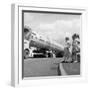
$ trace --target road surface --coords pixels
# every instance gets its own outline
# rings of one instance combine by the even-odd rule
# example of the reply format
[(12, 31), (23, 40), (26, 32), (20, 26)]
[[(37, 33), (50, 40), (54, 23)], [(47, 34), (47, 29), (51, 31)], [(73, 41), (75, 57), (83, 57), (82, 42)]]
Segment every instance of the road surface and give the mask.
[(80, 63), (61, 63), (62, 59), (63, 58), (38, 58), (38, 59), (33, 58), (31, 59), (25, 59), (24, 62), (24, 70), (23, 71), (24, 77), (32, 77), (47, 76), (51, 76), (66, 75), (79, 75), (80, 73)]

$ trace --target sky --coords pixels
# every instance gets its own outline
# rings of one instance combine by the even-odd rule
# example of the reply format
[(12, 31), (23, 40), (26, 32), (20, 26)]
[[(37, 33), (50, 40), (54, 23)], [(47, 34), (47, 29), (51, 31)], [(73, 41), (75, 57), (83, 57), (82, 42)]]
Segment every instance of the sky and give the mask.
[(46, 37), (50, 40), (56, 41), (58, 43), (63, 45), (65, 40), (66, 35), (67, 36), (71, 38), (71, 36), (75, 33), (80, 34), (80, 25), (81, 27), (80, 22), (80, 15), (64, 14), (58, 14), (52, 13), (54, 14), (50, 13), (42, 13), (28, 12), (24, 12), (24, 26), (28, 26), (34, 31)]

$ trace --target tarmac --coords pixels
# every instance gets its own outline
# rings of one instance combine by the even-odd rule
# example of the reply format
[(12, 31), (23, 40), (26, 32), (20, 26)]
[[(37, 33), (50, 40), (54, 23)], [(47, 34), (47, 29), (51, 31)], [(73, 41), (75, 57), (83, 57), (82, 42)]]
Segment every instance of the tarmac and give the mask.
[(80, 63), (62, 63), (63, 58), (32, 58), (28, 59), (24, 59), (23, 75), (25, 77), (33, 77), (48, 76), (64, 76), (67, 75), (65, 76), (70, 75), (80, 75)]

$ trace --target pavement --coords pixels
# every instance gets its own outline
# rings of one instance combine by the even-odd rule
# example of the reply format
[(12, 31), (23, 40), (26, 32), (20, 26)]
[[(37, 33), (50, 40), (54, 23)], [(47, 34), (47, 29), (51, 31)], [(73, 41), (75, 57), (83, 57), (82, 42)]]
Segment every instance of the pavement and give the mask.
[(61, 76), (70, 75), (79, 75), (80, 73), (80, 63), (61, 63), (62, 59), (63, 58), (45, 58), (41, 59), (43, 58), (36, 59), (38, 58), (34, 59), (36, 58), (32, 59), (34, 58), (30, 59), (25, 59), (24, 62), (24, 70), (23, 71), (24, 77), (32, 77), (47, 76), (59, 76), (63, 75)]
[(59, 66), (60, 72), (61, 70), (61, 75), (65, 76), (66, 75), (80, 75), (80, 63), (60, 63)]

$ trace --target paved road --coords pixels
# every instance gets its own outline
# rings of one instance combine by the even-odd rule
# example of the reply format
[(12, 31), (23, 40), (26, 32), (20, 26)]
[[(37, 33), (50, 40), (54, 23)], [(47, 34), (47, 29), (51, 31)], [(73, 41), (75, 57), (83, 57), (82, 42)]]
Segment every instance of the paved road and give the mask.
[(61, 75), (80, 75), (80, 63), (60, 63), (60, 67), (59, 65), (61, 71)]
[(78, 63), (75, 64), (74, 62), (74, 64), (70, 63), (72, 64), (66, 63), (59, 63), (63, 60), (60, 58), (42, 58), (44, 59), (40, 58), (39, 59), (35, 58), (37, 59), (33, 58), (35, 59), (30, 59), (24, 60), (24, 77), (29, 77), (44, 76), (51, 76), (66, 75), (71, 75), (75, 74), (76, 75), (80, 74), (80, 64)]

